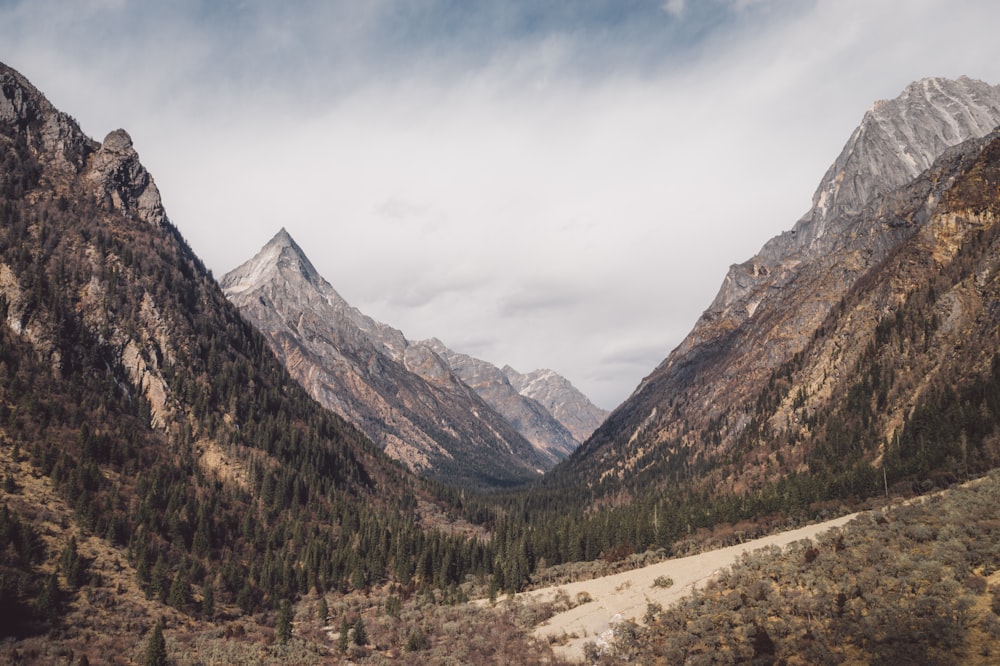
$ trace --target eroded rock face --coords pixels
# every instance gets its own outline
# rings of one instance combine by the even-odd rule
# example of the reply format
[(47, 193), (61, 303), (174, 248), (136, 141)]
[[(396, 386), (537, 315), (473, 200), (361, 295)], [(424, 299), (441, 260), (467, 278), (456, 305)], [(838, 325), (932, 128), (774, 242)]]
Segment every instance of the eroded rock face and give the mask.
[(374, 320), (348, 304), (316, 270), (285, 230), (281, 230), (256, 256), (222, 278), (221, 283), (227, 295), (268, 339), (293, 376), (323, 405), (348, 419), (391, 455), (417, 471), (446, 481), (468, 485), (505, 485), (533, 478), (556, 461), (529, 443), (518, 429), (463, 381), (436, 348), (410, 343), (400, 331)]
[(578, 443), (584, 442), (603, 421), (607, 416), (607, 411), (596, 406), (568, 380), (552, 370), (540, 369), (524, 374), (518, 372), (509, 366), (505, 366), (502, 371), (512, 385), (520, 394), (536, 401), (548, 410), (573, 436)]
[(891, 242), (865, 229), (853, 229), (854, 222), (870, 201), (913, 180), (947, 149), (971, 138), (985, 136), (1000, 123), (1000, 87), (963, 77), (957, 80), (930, 78), (911, 83), (896, 99), (876, 101), (865, 114), (840, 154), (824, 176), (813, 197), (813, 206), (790, 230), (768, 241), (756, 256), (731, 268), (717, 296), (706, 312), (707, 317), (731, 315), (739, 318), (751, 316), (769, 291), (777, 290), (795, 276), (800, 265), (851, 247), (869, 247), (883, 253)]
[[(694, 461), (723, 456), (752, 417), (753, 403), (773, 372), (809, 346), (834, 308), (876, 267), (893, 256), (933, 219), (954, 175), (961, 172), (963, 158), (976, 149), (960, 142), (988, 134), (1000, 121), (1000, 87), (965, 78), (954, 81), (930, 78), (910, 84), (897, 99), (874, 103), (818, 186), (811, 209), (788, 231), (768, 241), (756, 256), (732, 267), (716, 297), (681, 344), (654, 370), (596, 432), (582, 459), (601, 474), (625, 474), (629, 465), (621, 462), (630, 457), (633, 463), (671, 442), (669, 455)], [(900, 285), (896, 297), (885, 296), (868, 316), (878, 319), (897, 303), (907, 285)], [(611, 454), (612, 442), (628, 450)], [(716, 419), (727, 414), (725, 429)], [(694, 433), (707, 431), (712, 435), (704, 439)], [(843, 339), (838, 350), (851, 344)]]
[[(81, 199), (96, 202), (106, 211), (158, 227), (169, 223), (152, 177), (141, 164), (128, 134), (123, 130), (112, 131), (101, 145), (87, 137), (72, 118), (54, 108), (22, 75), (0, 63), (0, 147), (18, 154), (23, 161), (30, 161), (38, 174), (45, 174), (46, 196), (56, 197), (55, 208), (64, 213), (78, 206)], [(70, 251), (79, 271), (93, 277), (75, 296), (75, 310), (81, 321), (110, 352), (109, 363), (118, 363), (125, 369), (132, 395), (142, 395), (151, 407), (151, 425), (162, 429), (173, 415), (169, 391), (162, 375), (162, 361), (172, 362), (171, 324), (162, 318), (148, 293), (139, 300), (139, 325), (130, 327), (108, 311), (106, 285), (98, 276), (110, 270), (133, 278), (117, 256), (98, 249), (92, 240), (78, 243)], [(6, 325), (30, 342), (58, 375), (68, 360), (56, 344), (58, 324), (45, 307), (29, 306), (19, 280), (10, 267), (0, 264), (0, 289), (8, 303)], [(0, 173), (0, 185), (5, 187), (8, 174)], [(24, 195), (38, 204), (39, 193)], [(100, 208), (80, 214), (98, 216)]]
[(133, 147), (131, 138), (125, 130), (119, 129), (109, 133), (93, 159), (91, 166), (90, 178), (100, 185), (99, 193), (112, 207), (126, 215), (155, 226), (161, 226), (166, 219), (159, 192), (151, 176), (139, 161), (138, 155)]
[(573, 452), (579, 444), (572, 434), (546, 407), (536, 400), (523, 394), (513, 386), (505, 372), (488, 362), (449, 349), (440, 340), (433, 339), (416, 343), (431, 350), (445, 361), (453, 372), (506, 420), (514, 426), (547, 460), (546, 468), (550, 468)]

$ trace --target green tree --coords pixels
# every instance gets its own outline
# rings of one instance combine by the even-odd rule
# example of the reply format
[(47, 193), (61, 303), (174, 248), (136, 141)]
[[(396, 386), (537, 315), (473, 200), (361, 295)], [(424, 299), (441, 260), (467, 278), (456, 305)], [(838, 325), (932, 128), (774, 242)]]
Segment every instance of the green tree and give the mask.
[(317, 612), (319, 617), (318, 618), (321, 624), (325, 626), (329, 613), (329, 609), (327, 601), (325, 596), (321, 596), (319, 601), (318, 606)]
[(179, 570), (175, 575), (170, 588), (168, 599), (168, 604), (173, 607), (182, 610), (188, 602), (188, 585), (182, 573)]
[(368, 639), (366, 629), (362, 618), (359, 614), (352, 626), (353, 632), (352, 639), (356, 646), (364, 646), (368, 644)]
[(59, 608), (60, 594), (58, 586), (57, 574), (53, 573), (47, 577), (46, 582), (41, 595), (38, 600), (37, 605), (38, 612), (50, 621), (54, 621), (57, 617)]
[(405, 647), (406, 652), (416, 652), (427, 648), (429, 644), (429, 639), (425, 632), (419, 627), (409, 633)]
[(201, 604), (201, 614), (204, 619), (210, 621), (214, 618), (215, 610), (214, 587), (210, 581), (205, 583), (203, 590), (203, 596)]
[(83, 565), (77, 549), (77, 543), (75, 537), (71, 537), (70, 541), (61, 553), (61, 568), (68, 586), (72, 589), (79, 587), (82, 582), (83, 574)]
[(346, 616), (344, 616), (341, 621), (340, 630), (338, 638), (338, 647), (341, 653), (346, 653), (348, 645), (350, 626), (347, 620)]
[(276, 627), (277, 638), (281, 644), (287, 644), (292, 635), (292, 613), (291, 606), (288, 600), (282, 600)]
[(144, 656), (143, 662), (144, 666), (167, 666), (168, 662), (165, 639), (163, 633), (162, 621), (157, 621), (151, 633)]
[(166, 560), (163, 553), (159, 553), (151, 574), (150, 589), (152, 596), (162, 602), (166, 602), (169, 591), (169, 574)]

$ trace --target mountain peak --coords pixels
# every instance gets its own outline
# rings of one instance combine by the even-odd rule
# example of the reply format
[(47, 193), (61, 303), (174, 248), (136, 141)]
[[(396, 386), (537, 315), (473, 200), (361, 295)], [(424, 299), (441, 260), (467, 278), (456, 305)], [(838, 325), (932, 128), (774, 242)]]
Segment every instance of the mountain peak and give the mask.
[(289, 370), (319, 403), (348, 419), (390, 455), (417, 472), (424, 472), (441, 479), (473, 486), (517, 484), (537, 477), (540, 469), (556, 462), (533, 448), (531, 443), (454, 373), (436, 350), (447, 350), (438, 340), (432, 348), (409, 344), (402, 332), (371, 318), (347, 303), (317, 272), (287, 231), (282, 228), (254, 257), (222, 278), (224, 292), (269, 340), (276, 354), (285, 361)]
[(506, 364), (501, 370), (513, 387), (521, 394), (538, 402), (569, 430), (576, 441), (583, 443), (604, 420), (608, 413), (595, 405), (566, 378), (551, 369), (543, 368), (523, 374)]
[(279, 231), (272, 238), (262, 249), (261, 253), (266, 253), (275, 260), (279, 259), (282, 255), (295, 261), (308, 264), (311, 269), (312, 266), (301, 247), (295, 241), (285, 228), (281, 227)]
[[(872, 104), (815, 191), (813, 207), (790, 230), (768, 241), (757, 255), (731, 268), (718, 294), (685, 339), (610, 417), (587, 445), (590, 451), (603, 451), (625, 440), (637, 452), (654, 443), (668, 442), (689, 456), (721, 454), (750, 423), (778, 428), (807, 422), (807, 414), (790, 409), (755, 422), (757, 406), (766, 403), (779, 369), (792, 367), (805, 350), (829, 343), (831, 351), (819, 356), (828, 365), (816, 368), (798, 398), (789, 392), (789, 405), (809, 394), (838, 395), (850, 389), (831, 386), (850, 374), (848, 370), (834, 371), (851, 342), (865, 337), (830, 333), (830, 322), (842, 317), (871, 323), (880, 320), (926, 280), (930, 273), (904, 279), (888, 276), (881, 295), (866, 304), (864, 312), (842, 315), (846, 297), (872, 287), (881, 271), (911, 240), (916, 254), (921, 243), (952, 243), (947, 251), (925, 252), (920, 258), (943, 263), (959, 246), (959, 232), (926, 231), (935, 214), (941, 214), (951, 178), (963, 172), (962, 162), (974, 159), (983, 142), (1000, 123), (1000, 88), (964, 76), (960, 79), (926, 78), (908, 85), (897, 98)], [(928, 322), (952, 312), (941, 303)], [(721, 416), (727, 408), (735, 420), (720, 429)], [(988, 297), (951, 294), (956, 303)], [(695, 419), (707, 429), (692, 436)]]
[(894, 99), (876, 101), (864, 115), (861, 122), (823, 178), (813, 197), (814, 206), (794, 228), (801, 236), (797, 243), (814, 243), (826, 234), (828, 222), (834, 217), (858, 213), (874, 197), (904, 185), (928, 168), (943, 151), (970, 138), (986, 136), (1000, 121), (1000, 87), (964, 76), (957, 79), (929, 77), (911, 83)]
[(868, 230), (856, 229), (852, 225), (865, 208), (879, 197), (912, 181), (949, 148), (972, 138), (985, 136), (1000, 123), (1000, 87), (967, 77), (956, 79), (933, 77), (912, 82), (894, 99), (876, 101), (866, 112), (839, 155), (823, 177), (813, 196), (813, 206), (791, 229), (767, 242), (756, 256), (743, 263), (732, 266), (716, 299), (702, 317), (713, 318), (739, 311), (741, 318), (752, 316), (768, 288), (773, 288), (794, 275), (799, 264), (820, 258), (867, 237)]
[(298, 244), (294, 240), (283, 226), (262, 248), (255, 256), (226, 275), (221, 282), (227, 293), (236, 294), (256, 288), (280, 275), (287, 279), (293, 276), (317, 287), (325, 282)]
[(275, 235), (266, 245), (274, 245), (294, 247), (298, 249), (298, 247), (291, 235), (283, 225)]

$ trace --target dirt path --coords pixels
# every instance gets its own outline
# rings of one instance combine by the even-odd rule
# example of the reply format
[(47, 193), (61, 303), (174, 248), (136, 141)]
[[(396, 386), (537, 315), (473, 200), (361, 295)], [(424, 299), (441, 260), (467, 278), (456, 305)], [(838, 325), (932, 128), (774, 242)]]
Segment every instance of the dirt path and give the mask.
[[(583, 645), (589, 641), (600, 643), (609, 638), (613, 623), (631, 619), (641, 624), (649, 602), (657, 602), (666, 606), (701, 586), (719, 570), (732, 564), (742, 553), (773, 545), (781, 547), (796, 541), (812, 537), (831, 528), (845, 524), (858, 514), (853, 514), (832, 520), (761, 538), (738, 545), (687, 557), (664, 561), (644, 568), (595, 579), (535, 590), (517, 595), (517, 599), (551, 600), (562, 591), (575, 600), (580, 593), (587, 593), (592, 600), (551, 618), (536, 628), (535, 635), (542, 638), (570, 636), (565, 644), (555, 646), (556, 652), (566, 658), (583, 661)], [(667, 576), (675, 582), (669, 587), (654, 586), (653, 581), (660, 576)]]

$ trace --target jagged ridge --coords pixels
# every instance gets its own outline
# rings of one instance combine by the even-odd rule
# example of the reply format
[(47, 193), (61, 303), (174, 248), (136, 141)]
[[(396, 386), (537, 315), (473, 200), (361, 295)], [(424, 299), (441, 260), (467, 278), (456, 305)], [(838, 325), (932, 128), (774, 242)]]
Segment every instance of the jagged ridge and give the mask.
[[(908, 289), (896, 275), (872, 273), (939, 215), (940, 198), (947, 194), (954, 162), (939, 163), (947, 147), (987, 132), (1000, 122), (1000, 88), (966, 78), (955, 81), (928, 79), (911, 84), (898, 99), (874, 104), (818, 187), (813, 208), (789, 231), (769, 241), (755, 258), (731, 268), (717, 297), (696, 324), (691, 333), (610, 417), (573, 459), (573, 466), (587, 469), (590, 477), (619, 479), (661, 455), (681, 466), (706, 470), (728, 456), (746, 429), (764, 419), (773, 427), (784, 426), (774, 414), (762, 415), (753, 406), (781, 367), (806, 350), (840, 302), (859, 285), (882, 280), (898, 289), (891, 295), (885, 294), (868, 316), (875, 322), (903, 299)], [(824, 394), (851, 369), (839, 366), (837, 378), (826, 367)], [(935, 157), (939, 160), (938, 176), (913, 179)], [(837, 343), (843, 348), (866, 338), (857, 331), (845, 334)], [(770, 465), (770, 475), (796, 469), (787, 459), (784, 465)], [(802, 387), (808, 396), (820, 390), (815, 384)], [(975, 144), (962, 150), (975, 152)]]
[(453, 368), (452, 353), (442, 344), (410, 343), (400, 331), (376, 321), (350, 306), (316, 271), (300, 248), (283, 229), (252, 259), (223, 277), (221, 284), (228, 295), (268, 338), (293, 375), (323, 404), (353, 422), (390, 454), (416, 470), (446, 481), (468, 485), (506, 485), (524, 481), (551, 467), (577, 446), (571, 435), (543, 408), (534, 404), (533, 420), (512, 418), (510, 413), (497, 412), (497, 403)]

